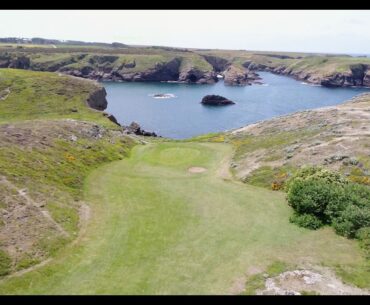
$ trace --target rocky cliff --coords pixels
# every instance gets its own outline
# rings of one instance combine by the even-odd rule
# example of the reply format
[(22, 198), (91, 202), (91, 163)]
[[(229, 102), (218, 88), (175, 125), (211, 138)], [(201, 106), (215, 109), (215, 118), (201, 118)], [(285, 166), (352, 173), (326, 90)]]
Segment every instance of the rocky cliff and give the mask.
[(157, 81), (166, 81), (205, 84), (213, 83), (218, 81), (218, 74), (224, 75), (226, 85), (248, 85), (259, 81), (258, 71), (267, 71), (278, 74), (290, 76), (306, 82), (331, 87), (370, 86), (370, 60), (366, 58), (355, 58), (348, 56), (331, 56), (323, 54), (276, 54), (254, 53), (246, 51), (199, 50), (182, 52), (180, 50), (148, 48), (136, 48), (110, 50), (93, 48), (89, 49), (77, 49), (60, 48), (56, 49), (24, 48), (0, 48), (0, 68), (10, 68), (27, 69), (41, 71), (58, 72), (88, 79), (108, 81), (130, 81), (134, 82)]
[(232, 65), (230, 65), (223, 73), (224, 77), (224, 81), (226, 85), (242, 85), (240, 86), (250, 85), (257, 80), (261, 79), (260, 78), (257, 73), (254, 72), (248, 69), (243, 67), (239, 67)]
[(294, 70), (285, 65), (281, 65), (274, 67), (266, 65), (258, 64), (248, 61), (244, 64), (250, 70), (257, 71), (266, 71), (282, 75), (290, 76), (298, 80), (301, 80), (309, 83), (321, 85), (327, 87), (344, 87), (361, 86), (370, 87), (370, 70), (368, 65), (362, 64), (358, 64), (350, 65), (348, 71), (342, 72), (336, 72), (326, 75), (322, 75), (318, 73), (312, 73), (308, 72), (303, 69), (299, 70)]

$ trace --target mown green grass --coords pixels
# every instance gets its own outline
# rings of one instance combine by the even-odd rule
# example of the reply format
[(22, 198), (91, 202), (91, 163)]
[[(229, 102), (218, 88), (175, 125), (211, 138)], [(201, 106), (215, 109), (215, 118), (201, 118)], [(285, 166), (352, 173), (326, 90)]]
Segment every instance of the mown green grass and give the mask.
[[(85, 186), (85, 196), (92, 210), (92, 217), (86, 231), (77, 244), (67, 247), (49, 264), (19, 277), (7, 278), (0, 282), (0, 294), (217, 294), (230, 293), (232, 285), (249, 267), (256, 266), (265, 268), (275, 262), (294, 264), (304, 257), (308, 261), (318, 264), (335, 265), (360, 265), (363, 261), (362, 254), (354, 242), (337, 236), (328, 228), (316, 231), (305, 230), (289, 223), (290, 210), (282, 194), (232, 181), (226, 181), (216, 174), (220, 163), (233, 150), (226, 144), (187, 143), (163, 143), (135, 147), (130, 158), (115, 162), (99, 168), (90, 175)], [(191, 174), (186, 170), (192, 166), (203, 166), (208, 170), (200, 174)]]

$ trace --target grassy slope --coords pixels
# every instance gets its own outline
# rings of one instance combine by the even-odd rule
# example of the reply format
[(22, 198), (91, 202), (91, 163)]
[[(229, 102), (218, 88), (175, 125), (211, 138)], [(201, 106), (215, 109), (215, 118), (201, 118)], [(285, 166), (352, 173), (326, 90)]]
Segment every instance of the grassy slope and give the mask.
[(46, 72), (41, 73), (37, 72), (12, 69), (0, 69), (0, 92), (4, 90), (11, 90), (6, 99), (1, 101), (0, 106), (0, 123), (40, 119), (58, 119), (67, 118), (95, 122), (107, 127), (114, 128), (117, 126), (104, 117), (101, 112), (94, 110), (86, 106), (86, 101), (91, 93), (97, 88), (97, 84), (92, 81)]
[[(268, 120), (258, 122), (232, 132), (218, 133), (199, 136), (192, 140), (197, 141), (226, 142), (232, 144), (235, 150), (232, 161), (233, 165), (232, 170), (236, 177), (254, 185), (270, 188), (274, 181), (283, 180), (281, 175), (291, 175), (298, 168), (304, 165), (318, 165), (339, 171), (353, 181), (370, 185), (370, 163), (369, 126), (368, 122), (370, 107), (370, 94), (362, 94), (341, 105), (308, 110), (278, 117)], [(334, 156), (346, 156), (344, 160), (329, 161)], [(351, 164), (350, 159), (358, 160)]]
[[(0, 250), (12, 258), (8, 271), (14, 271), (29, 267), (56, 253), (61, 246), (75, 238), (79, 228), (79, 212), (82, 198), (82, 184), (90, 171), (100, 165), (110, 161), (121, 159), (127, 155), (134, 142), (129, 138), (119, 134), (116, 126), (99, 112), (87, 107), (86, 100), (90, 93), (97, 89), (97, 85), (92, 82), (50, 73), (5, 69), (0, 69), (0, 91), (5, 90), (10, 91), (6, 98), (0, 101), (0, 181), (4, 176), (9, 183), (0, 182), (0, 207), (8, 212), (0, 216)], [(60, 235), (53, 225), (42, 216), (42, 212), (48, 212), (55, 221), (67, 232), (68, 236)], [(18, 194), (22, 189), (32, 201), (42, 207), (28, 206), (24, 211), (25, 199)], [(90, 136), (95, 132), (101, 133), (101, 138)], [(73, 142), (70, 137), (76, 137)]]
[[(231, 153), (231, 147), (224, 144), (164, 143), (135, 147), (130, 158), (101, 167), (90, 176), (86, 184), (85, 195), (94, 210), (86, 233), (76, 245), (67, 248), (52, 263), (19, 277), (6, 279), (0, 283), (0, 293), (5, 294), (95, 294), (210, 294), (231, 293), (233, 284), (251, 267), (264, 268), (276, 260), (293, 264), (302, 260), (315, 264), (336, 265), (359, 265), (362, 261), (361, 253), (354, 242), (337, 236), (329, 229), (314, 231), (304, 230), (289, 223), (290, 208), (286, 205), (283, 194), (245, 185), (219, 177), (217, 171), (222, 160)], [(191, 174), (186, 171), (191, 166), (202, 166), (208, 168), (207, 172), (200, 174)]]

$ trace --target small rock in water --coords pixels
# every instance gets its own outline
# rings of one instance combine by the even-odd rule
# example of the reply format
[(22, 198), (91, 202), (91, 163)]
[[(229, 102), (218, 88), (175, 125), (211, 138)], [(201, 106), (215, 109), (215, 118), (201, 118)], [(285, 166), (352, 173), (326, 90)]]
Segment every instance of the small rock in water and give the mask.
[(174, 98), (175, 96), (174, 94), (166, 93), (158, 93), (160, 94), (156, 94), (150, 95), (154, 98), (159, 99), (165, 99)]
[(201, 103), (205, 105), (218, 106), (231, 105), (236, 103), (224, 97), (219, 95), (207, 95), (202, 99)]

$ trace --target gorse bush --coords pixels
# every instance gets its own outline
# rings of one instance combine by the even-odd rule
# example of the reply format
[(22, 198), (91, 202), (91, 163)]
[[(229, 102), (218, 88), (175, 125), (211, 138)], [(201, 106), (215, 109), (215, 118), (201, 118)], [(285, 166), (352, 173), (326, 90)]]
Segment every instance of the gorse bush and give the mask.
[(294, 214), (290, 219), (290, 221), (302, 227), (313, 229), (317, 229), (325, 224), (332, 225), (337, 233), (343, 236), (360, 239), (363, 246), (368, 249), (370, 244), (369, 239), (370, 233), (370, 187), (349, 182), (343, 177), (337, 173), (317, 167), (307, 167), (297, 172), (288, 182), (286, 187), (288, 203), (294, 210)]
[(308, 180), (312, 180), (323, 179), (320, 181), (325, 181), (325, 183), (332, 184), (343, 185), (348, 184), (348, 181), (342, 176), (339, 173), (328, 170), (318, 166), (306, 166), (299, 170), (286, 182), (285, 189), (288, 193), (290, 188), (290, 187), (293, 182), (299, 179), (304, 181)]

